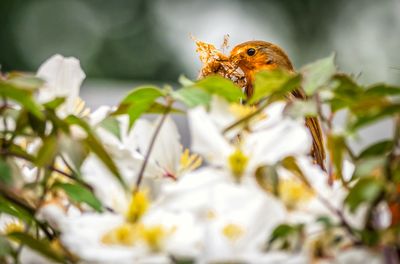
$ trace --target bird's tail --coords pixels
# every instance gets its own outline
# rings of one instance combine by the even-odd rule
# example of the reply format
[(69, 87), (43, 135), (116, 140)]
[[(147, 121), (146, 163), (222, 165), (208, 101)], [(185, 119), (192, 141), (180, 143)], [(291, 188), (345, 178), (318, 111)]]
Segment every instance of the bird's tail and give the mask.
[[(326, 168), (324, 163), (326, 156), (324, 145), (323, 133), (321, 128), (320, 123), (317, 117), (309, 117), (305, 118), (305, 125), (309, 128), (313, 139), (313, 144), (312, 148), (311, 153), (316, 163), (326, 172)], [(291, 94), (295, 97), (303, 100), (307, 99), (307, 97), (303, 89), (301, 88), (294, 90)]]
[(311, 153), (315, 161), (324, 171), (326, 170), (324, 162), (326, 157), (322, 132), (321, 127), (319, 121), (317, 117), (307, 117), (305, 120), (306, 125), (309, 129), (311, 133), (313, 140), (313, 144), (312, 148)]

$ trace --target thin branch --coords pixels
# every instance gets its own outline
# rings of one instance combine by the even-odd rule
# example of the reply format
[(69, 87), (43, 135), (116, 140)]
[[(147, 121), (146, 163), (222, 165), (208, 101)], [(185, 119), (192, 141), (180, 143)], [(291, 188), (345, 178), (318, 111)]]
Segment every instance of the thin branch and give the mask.
[(47, 168), (52, 171), (60, 174), (66, 177), (75, 181), (84, 186), (92, 191), (93, 191), (93, 188), (89, 184), (78, 178), (57, 168), (53, 166), (48, 166)]
[(327, 208), (329, 210), (333, 213), (338, 217), (340, 221), (340, 225), (344, 227), (344, 228), (355, 245), (362, 245), (363, 243), (358, 237), (351, 226), (346, 220), (342, 211), (334, 207), (329, 201), (319, 194), (317, 192), (317, 197)]
[(171, 109), (171, 106), (173, 102), (172, 100), (168, 100), (168, 103), (164, 112), (152, 136), (149, 147), (146, 154), (143, 162), (137, 177), (137, 179), (135, 187), (134, 192), (137, 192), (139, 190), (141, 182), (142, 182), (143, 176), (146, 168), (153, 148), (157, 137)]
[[(7, 188), (1, 184), (0, 185), (0, 195), (27, 211), (30, 215), (34, 215), (36, 211), (36, 208), (35, 208), (23, 199), (19, 197), (19, 195), (12, 191)], [(45, 234), (49, 240), (53, 238), (53, 236), (47, 229), (48, 226), (44, 223), (36, 219), (34, 219), (36, 223)]]
[[(93, 190), (92, 186), (91, 186), (82, 180), (66, 172), (59, 169), (52, 165), (46, 167), (47, 169), (60, 174), (79, 183), (80, 184), (91, 190)], [(23, 159), (29, 162), (34, 163), (34, 161), (27, 157), (18, 153), (11, 152), (8, 150), (1, 150), (0, 154), (8, 155), (13, 156), (17, 158)], [(71, 168), (67, 165), (65, 165), (69, 168)]]
[(241, 124), (250, 120), (254, 117), (261, 113), (267, 106), (269, 106), (272, 101), (271, 97), (269, 97), (264, 103), (263, 105), (259, 106), (259, 107), (256, 111), (249, 114), (238, 120), (224, 129), (221, 133), (225, 134), (232, 129)]

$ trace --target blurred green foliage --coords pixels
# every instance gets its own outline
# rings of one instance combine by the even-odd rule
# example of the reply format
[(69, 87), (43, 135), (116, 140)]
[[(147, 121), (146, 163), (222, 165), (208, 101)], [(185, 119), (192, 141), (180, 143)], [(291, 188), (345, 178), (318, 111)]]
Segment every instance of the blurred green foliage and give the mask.
[[(264, 1), (216, 1), (228, 10), (234, 5), (243, 11), (243, 16), (231, 18), (239, 25), (254, 19), (258, 28), (239, 28), (233, 32), (229, 25), (233, 21), (226, 21), (227, 24), (213, 24), (205, 19), (200, 26), (196, 20), (175, 18), (183, 12), (195, 14), (200, 11), (195, 9), (179, 10), (173, 13), (162, 9), (161, 1), (129, 0), (114, 1), (96, 0), (1, 0), (0, 5), (0, 63), (2, 71), (21, 70), (32, 71), (47, 58), (55, 53), (78, 57), (89, 77), (100, 78), (169, 81), (175, 81), (181, 72), (190, 77), (195, 77), (195, 68), (187, 69), (185, 62), (188, 53), (181, 52), (181, 46), (166, 40), (168, 38), (186, 39), (185, 46), (192, 46), (189, 34), (196, 34), (206, 26), (210, 36), (222, 31), (221, 36), (228, 33), (237, 38), (253, 38), (258, 36), (254, 32), (267, 32), (272, 29), (279, 36), (282, 30), (290, 30), (290, 39), (281, 41), (282, 47), (290, 47), (289, 53), (297, 65), (325, 55), (330, 51), (338, 49), (331, 43), (332, 25), (347, 2), (343, 0), (335, 1), (304, 0), (298, 1), (285, 0), (281, 1), (270, 0)], [(174, 36), (178, 31), (165, 31), (164, 20), (159, 18), (159, 12), (164, 13), (167, 19), (178, 19), (179, 36)], [(275, 22), (273, 17), (268, 20), (263, 20), (261, 14), (269, 15), (269, 6), (277, 7), (282, 18)], [(211, 11), (217, 7), (213, 1), (202, 1), (206, 11)], [(187, 1), (168, 1), (172, 7), (179, 7)], [(374, 1), (362, 1), (365, 7), (374, 5)], [(277, 41), (273, 35), (268, 41)], [(198, 5), (199, 1), (191, 1)]]

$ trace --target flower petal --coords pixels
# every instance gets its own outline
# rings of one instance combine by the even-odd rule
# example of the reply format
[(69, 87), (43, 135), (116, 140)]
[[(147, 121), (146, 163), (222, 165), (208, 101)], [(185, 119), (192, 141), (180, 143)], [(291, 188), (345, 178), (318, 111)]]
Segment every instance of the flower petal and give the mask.
[(38, 69), (37, 76), (43, 79), (46, 83), (39, 91), (38, 100), (41, 102), (47, 102), (57, 97), (66, 97), (66, 111), (70, 113), (73, 109), (75, 101), (78, 98), (81, 85), (86, 76), (82, 69), (81, 69), (79, 60), (73, 57), (64, 57), (58, 54), (56, 54), (44, 62)]
[(246, 141), (246, 149), (251, 150), (251, 158), (249, 164), (249, 168), (255, 168), (260, 165), (271, 165), (285, 157), (290, 156), (294, 156), (308, 154), (311, 148), (312, 141), (310, 133), (304, 126), (294, 121), (286, 119), (276, 125), (266, 130), (259, 131), (249, 135)]
[(203, 107), (198, 107), (189, 111), (188, 116), (189, 123), (192, 140), (192, 150), (197, 153), (201, 154), (209, 162), (215, 165), (223, 166), (226, 162), (228, 156), (233, 150), (228, 141), (224, 138)]

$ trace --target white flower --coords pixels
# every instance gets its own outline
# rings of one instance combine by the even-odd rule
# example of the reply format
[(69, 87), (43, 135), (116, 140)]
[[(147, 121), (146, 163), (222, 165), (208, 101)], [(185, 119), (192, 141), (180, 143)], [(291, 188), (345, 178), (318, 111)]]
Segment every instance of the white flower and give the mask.
[(54, 264), (57, 263), (47, 258), (43, 255), (30, 249), (29, 247), (25, 246), (21, 249), (21, 251), (19, 257), (19, 262), (22, 264)]
[(66, 100), (63, 106), (58, 113), (59, 115), (64, 116), (70, 114), (85, 115), (89, 111), (84, 109), (84, 102), (79, 97), (79, 91), (82, 83), (86, 76), (82, 69), (81, 69), (79, 60), (73, 57), (66, 58), (58, 54), (56, 54), (45, 61), (38, 69), (37, 76), (45, 81), (44, 87), (39, 88), (38, 101), (44, 103), (48, 102), (58, 97), (65, 97)]
[(377, 264), (384, 263), (384, 260), (383, 255), (376, 253), (369, 249), (370, 250), (363, 248), (356, 249), (358, 248), (353, 248), (339, 252), (335, 259), (332, 263), (343, 264), (362, 264), (366, 263), (373, 264)]
[[(148, 167), (146, 170), (146, 174), (150, 177), (157, 178), (165, 177), (175, 179), (184, 173), (195, 169), (201, 165), (201, 160), (197, 155), (189, 153), (189, 149), (184, 151), (180, 142), (180, 135), (174, 121), (169, 117), (166, 118), (155, 140), (154, 145), (149, 158)], [(133, 135), (139, 151), (144, 157), (148, 151), (149, 146), (155, 132), (156, 128), (160, 121), (161, 117), (152, 122), (144, 119), (137, 120), (133, 129)]]
[[(95, 155), (89, 155), (82, 165), (81, 170), (83, 179), (90, 185), (92, 186), (95, 194), (100, 200), (103, 205), (117, 212), (121, 213), (125, 211), (129, 202), (129, 195), (123, 187), (120, 182), (117, 181), (115, 177)], [(123, 160), (119, 160), (117, 163), (124, 181), (125, 181), (130, 187), (136, 177), (137, 170), (135, 160), (126, 155)], [(129, 168), (128, 166), (133, 166), (133, 168)]]
[(311, 145), (311, 137), (308, 130), (304, 125), (284, 117), (280, 122), (273, 121), (268, 124), (264, 123), (264, 129), (260, 129), (252, 133), (243, 133), (233, 139), (225, 137), (221, 132), (219, 126), (212, 120), (212, 111), (208, 114), (204, 107), (198, 107), (189, 111), (189, 122), (192, 138), (192, 149), (203, 156), (212, 165), (226, 169), (232, 173), (236, 177), (240, 177), (247, 173), (252, 174), (260, 165), (272, 165), (279, 161), (283, 158), (289, 156), (305, 155), (309, 152)]
[[(221, 131), (238, 120), (244, 117), (257, 111), (257, 106), (244, 105), (239, 103), (229, 103), (225, 100), (218, 96), (213, 96), (210, 105), (210, 109), (209, 111), (210, 117), (219, 130)], [(273, 103), (263, 110), (262, 109), (261, 113), (246, 123), (237, 126), (230, 131), (227, 132), (228, 137), (235, 136), (240, 130), (245, 128), (251, 131), (256, 131), (265, 129), (274, 125), (283, 119), (283, 111), (285, 107), (286, 103), (280, 102)]]
[(140, 248), (106, 244), (101, 241), (104, 234), (122, 224), (124, 221), (123, 216), (109, 213), (97, 214), (88, 213), (77, 217), (71, 217), (64, 224), (61, 230), (62, 231), (61, 240), (63, 244), (67, 246), (69, 250), (84, 260), (89, 262), (102, 263), (131, 263), (137, 257), (143, 255), (145, 249), (141, 247)]
[[(244, 261), (250, 261), (254, 255), (261, 251), (263, 246), (274, 227), (284, 220), (285, 210), (281, 203), (259, 189), (254, 183), (238, 184), (231, 181), (227, 175), (219, 170), (208, 168), (204, 168), (195, 172), (189, 173), (176, 183), (165, 186), (163, 191), (165, 195), (159, 206), (166, 210), (177, 214), (190, 213), (196, 218), (196, 230), (202, 230), (202, 235), (188, 240), (192, 250), (185, 253), (194, 255), (192, 257), (200, 256), (200, 260), (205, 262)], [(172, 255), (177, 252), (172, 250)]]

